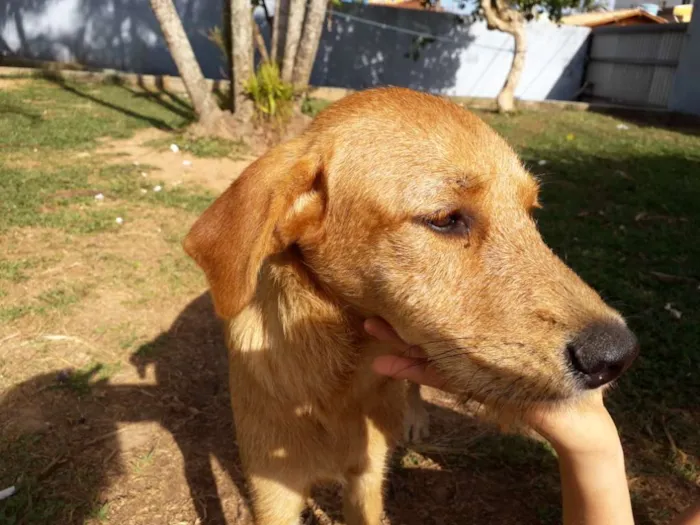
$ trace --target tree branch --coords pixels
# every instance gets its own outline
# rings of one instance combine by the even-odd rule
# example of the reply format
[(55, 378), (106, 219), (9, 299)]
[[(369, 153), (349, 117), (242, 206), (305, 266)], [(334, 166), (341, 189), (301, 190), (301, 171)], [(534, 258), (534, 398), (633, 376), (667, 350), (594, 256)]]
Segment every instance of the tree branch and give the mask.
[(513, 10), (505, 6), (501, 0), (495, 0), (497, 6), (493, 7), (492, 0), (481, 0), (481, 6), (489, 29), (496, 29), (510, 34), (514, 34), (515, 28), (509, 12)]

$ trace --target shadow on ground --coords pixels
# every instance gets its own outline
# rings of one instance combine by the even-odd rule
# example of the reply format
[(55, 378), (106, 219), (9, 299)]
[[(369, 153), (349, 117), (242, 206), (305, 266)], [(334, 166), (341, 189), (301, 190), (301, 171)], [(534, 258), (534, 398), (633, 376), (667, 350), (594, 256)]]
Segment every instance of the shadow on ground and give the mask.
[(642, 127), (656, 128), (675, 131), (696, 136), (700, 135), (700, 116), (666, 111), (662, 110), (655, 111), (642, 108), (627, 108), (619, 106), (594, 105), (588, 111), (612, 117)]
[[(249, 523), (246, 493), (237, 452), (227, 389), (227, 363), (224, 346), (207, 293), (188, 304), (169, 330), (140, 348), (132, 357), (132, 364), (140, 370), (155, 366), (155, 385), (113, 385), (99, 379), (100, 371), (96, 369), (69, 376), (64, 372), (42, 375), (18, 386), (1, 398), (0, 420), (11, 424), (3, 429), (11, 434), (13, 421), (25, 429), (23, 437), (6, 445), (3, 456), (14, 460), (3, 467), (3, 480), (19, 479), (17, 494), (5, 502), (0, 518), (16, 518), (18, 523), (79, 523), (108, 511), (103, 492), (115, 478), (139, 468), (139, 463), (149, 460), (147, 454), (127, 463), (122, 456), (131, 445), (120, 438), (126, 423), (157, 422), (171, 435), (183, 460), (187, 490), (202, 524), (226, 524), (224, 506), (230, 523)], [(425, 444), (421, 453), (398, 451), (387, 486), (387, 511), (392, 523), (410, 525), (480, 523), (527, 523), (556, 522), (559, 516), (559, 495), (556, 462), (543, 446), (523, 438), (484, 434), (471, 419), (447, 408), (432, 404), (433, 440), (438, 445)], [(315, 501), (331, 516), (339, 518), (339, 495), (334, 488), (319, 489)], [(214, 458), (239, 490), (224, 497), (220, 494), (210, 458)], [(158, 473), (159, 478), (174, 476), (165, 485), (175, 494), (180, 473)], [(129, 515), (138, 517), (138, 497)], [(638, 508), (640, 523), (645, 523), (643, 505)], [(65, 512), (70, 502), (76, 503), (68, 516)]]

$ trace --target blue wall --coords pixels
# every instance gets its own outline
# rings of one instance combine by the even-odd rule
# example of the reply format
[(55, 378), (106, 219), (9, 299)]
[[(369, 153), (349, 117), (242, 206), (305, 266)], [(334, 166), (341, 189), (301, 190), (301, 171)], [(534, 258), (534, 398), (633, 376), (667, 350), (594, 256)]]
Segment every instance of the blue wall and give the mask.
[[(382, 84), (399, 85), (437, 93), (461, 96), (495, 97), (501, 89), (512, 62), (513, 38), (499, 31), (488, 31), (484, 22), (470, 24), (462, 22), (460, 17), (450, 14), (356, 4), (345, 6), (332, 17), (332, 30), (324, 33), (314, 69), (313, 80), (315, 84), (359, 89)], [(581, 87), (589, 29), (566, 26), (559, 27), (548, 22), (532, 22), (527, 27), (528, 48), (523, 75), (516, 96), (531, 100), (555, 99), (570, 100)], [(419, 34), (435, 35), (436, 40), (419, 49), (417, 55), (409, 56), (416, 47)]]
[[(487, 30), (484, 23), (466, 24), (453, 14), (417, 11), (370, 5), (349, 4), (336, 9), (325, 29), (312, 76), (312, 84), (359, 89), (388, 83), (449, 95), (494, 97), (502, 86), (512, 59), (512, 38), (500, 32)], [(45, 60), (56, 60), (146, 74), (177, 74), (175, 69), (147, 0), (0, 0), (0, 53)], [(585, 45), (590, 30), (576, 27), (559, 27), (548, 22), (533, 22), (528, 27), (529, 48), (523, 77), (516, 95), (527, 100), (570, 99), (580, 87), (585, 59)], [(209, 30), (221, 24), (221, 0), (176, 0), (176, 4), (205, 75), (210, 78), (225, 78), (226, 68), (220, 51), (206, 36)], [(418, 51), (416, 45), (420, 34), (434, 36), (435, 40)]]

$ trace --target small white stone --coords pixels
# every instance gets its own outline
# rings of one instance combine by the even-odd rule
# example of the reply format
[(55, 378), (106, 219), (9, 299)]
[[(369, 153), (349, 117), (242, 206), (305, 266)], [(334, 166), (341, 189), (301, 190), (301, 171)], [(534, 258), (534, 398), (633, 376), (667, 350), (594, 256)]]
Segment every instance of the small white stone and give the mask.
[(192, 165), (192, 161), (188, 160), (184, 160), (183, 162), (183, 166), (187, 167), (191, 167)]
[(101, 193), (99, 193), (94, 196), (95, 200), (99, 201), (103, 201), (104, 199), (104, 195)]
[(173, 144), (170, 145), (170, 150), (174, 153), (178, 153), (180, 150), (179, 146), (173, 143)]
[(116, 219), (116, 223), (120, 225), (124, 222), (122, 217), (117, 217)]
[(629, 128), (630, 127), (624, 124), (618, 124), (617, 127), (618, 130), (628, 130)]
[(543, 166), (547, 164), (547, 161), (545, 160), (539, 160), (538, 163), (539, 166)]
[(664, 309), (670, 313), (675, 319), (680, 320), (682, 316), (682, 312), (673, 307), (672, 303), (667, 303), (664, 307)]
[(158, 185), (156, 185), (153, 189), (154, 192), (160, 192), (162, 190), (162, 186)]
[(141, 176), (143, 177), (147, 177), (149, 175), (145, 172), (141, 172)]
[(0, 500), (3, 500), (10, 497), (11, 496), (16, 492), (16, 488), (15, 486), (11, 486), (5, 489), (1, 490), (0, 491)]
[(146, 194), (148, 190), (143, 188), (141, 189), (140, 190), (141, 194)]

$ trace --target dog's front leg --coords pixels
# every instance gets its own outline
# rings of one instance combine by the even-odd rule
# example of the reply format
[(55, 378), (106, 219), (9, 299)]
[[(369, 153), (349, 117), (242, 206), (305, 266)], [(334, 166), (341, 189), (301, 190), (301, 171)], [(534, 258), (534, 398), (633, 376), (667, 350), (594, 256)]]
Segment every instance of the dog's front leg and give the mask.
[(253, 511), (256, 525), (300, 525), (302, 512), (305, 504), (306, 488), (293, 480), (275, 480), (264, 477), (251, 476), (249, 483), (251, 490)]
[(368, 433), (367, 454), (359, 466), (349, 469), (345, 476), (346, 484), (344, 491), (344, 515), (347, 525), (381, 525), (383, 510), (383, 484), (386, 459), (389, 453), (389, 446), (384, 435), (369, 423)]
[(429, 425), (429, 415), (426, 408), (425, 403), (421, 396), (420, 385), (413, 383), (409, 383), (407, 389), (407, 404), (404, 421), (404, 443), (419, 442), (428, 437), (430, 432)]

